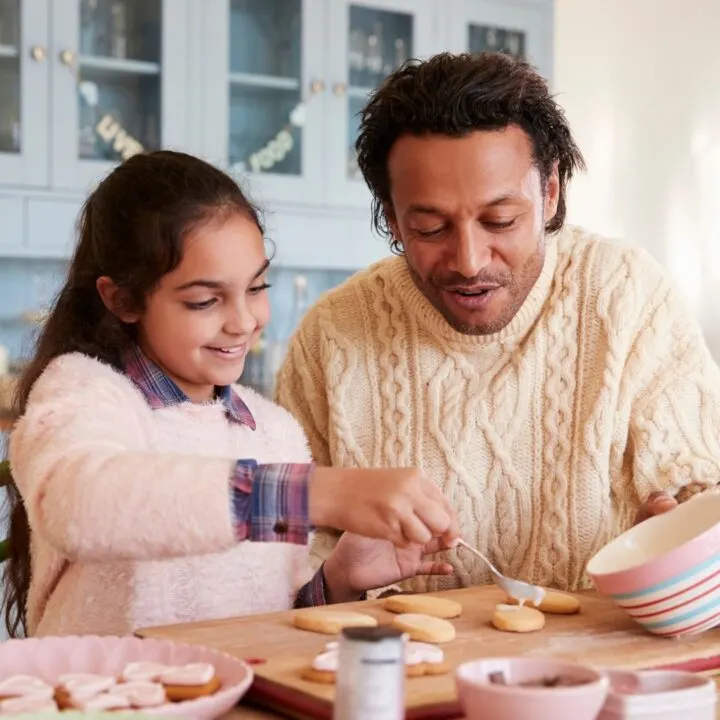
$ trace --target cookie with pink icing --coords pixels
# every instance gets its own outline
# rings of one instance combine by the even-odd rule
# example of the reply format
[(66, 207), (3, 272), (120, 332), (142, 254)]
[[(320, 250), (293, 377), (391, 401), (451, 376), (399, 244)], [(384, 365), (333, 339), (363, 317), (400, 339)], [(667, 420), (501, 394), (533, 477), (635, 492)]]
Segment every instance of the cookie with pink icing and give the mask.
[(158, 682), (161, 675), (173, 668), (167, 665), (153, 662), (134, 662), (126, 665), (120, 676), (122, 681), (129, 682), (137, 681), (154, 682)]
[(151, 708), (160, 706), (167, 702), (167, 697), (165, 689), (163, 685), (159, 683), (144, 681), (133, 681), (119, 684), (112, 690), (112, 694), (117, 695), (121, 695), (127, 698), (132, 708), (136, 709)]
[[(408, 641), (405, 648), (405, 656), (406, 676), (414, 677), (447, 673), (449, 669), (445, 663), (443, 650), (437, 646), (422, 642)], [(335, 682), (339, 659), (338, 642), (332, 642), (327, 644), (324, 651), (316, 656), (310, 666), (303, 671), (302, 676), (306, 679), (314, 682), (331, 683)]]
[(38, 697), (46, 699), (51, 699), (54, 694), (54, 688), (36, 677), (28, 675), (15, 675), (0, 681), (0, 700), (11, 698), (26, 697)]
[(0, 701), (0, 716), (7, 715), (7, 716), (14, 715), (42, 713), (46, 714), (59, 712), (59, 708), (52, 697), (48, 698), (40, 696), (30, 696), (19, 696)]
[(91, 697), (77, 698), (73, 699), (71, 707), (78, 710), (85, 711), (109, 711), (127, 709), (131, 709), (131, 704), (128, 698), (121, 694), (116, 693), (114, 690), (109, 692), (104, 692)]
[(85, 698), (92, 697), (101, 693), (108, 691), (116, 685), (116, 677), (86, 673), (68, 673), (60, 676), (58, 680), (58, 688), (63, 690), (73, 697), (78, 698)]
[(212, 664), (206, 663), (192, 663), (181, 666), (171, 668), (159, 675), (159, 681), (164, 685), (168, 699), (174, 702), (193, 699), (213, 694), (221, 687), (221, 683)]

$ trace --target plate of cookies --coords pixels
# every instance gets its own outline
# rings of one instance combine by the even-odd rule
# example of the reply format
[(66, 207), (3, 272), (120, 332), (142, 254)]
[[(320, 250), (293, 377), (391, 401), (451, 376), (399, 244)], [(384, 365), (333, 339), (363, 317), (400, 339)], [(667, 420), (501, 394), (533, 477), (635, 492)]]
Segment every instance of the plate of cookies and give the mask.
[(58, 711), (107, 712), (136, 711), (155, 718), (174, 717), (213, 720), (234, 707), (249, 688), (253, 679), (252, 670), (243, 662), (227, 654), (199, 646), (135, 637), (86, 636), (15, 639), (0, 644), (0, 716), (53, 713)]

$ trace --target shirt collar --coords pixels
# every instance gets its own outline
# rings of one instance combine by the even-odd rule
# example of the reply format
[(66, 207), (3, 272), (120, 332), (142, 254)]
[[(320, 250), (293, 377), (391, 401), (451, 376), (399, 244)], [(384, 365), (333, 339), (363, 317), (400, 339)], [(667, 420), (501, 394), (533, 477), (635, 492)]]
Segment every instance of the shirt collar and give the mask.
[[(127, 377), (140, 389), (149, 405), (153, 409), (165, 408), (185, 402), (192, 402), (189, 398), (170, 377), (135, 344), (126, 354), (124, 365), (124, 371)], [(220, 400), (225, 406), (228, 419), (233, 422), (247, 426), (253, 430), (257, 429), (253, 415), (247, 406), (235, 391), (229, 386), (215, 386), (215, 398)]]

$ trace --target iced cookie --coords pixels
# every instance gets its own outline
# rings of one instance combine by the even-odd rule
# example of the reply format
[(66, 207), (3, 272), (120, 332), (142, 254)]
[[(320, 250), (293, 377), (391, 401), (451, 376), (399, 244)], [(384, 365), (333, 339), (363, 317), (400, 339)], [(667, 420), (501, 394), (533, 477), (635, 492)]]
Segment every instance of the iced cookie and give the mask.
[[(535, 607), (543, 613), (554, 614), (574, 614), (580, 612), (580, 602), (578, 598), (572, 595), (552, 590), (546, 590), (544, 597), (538, 606), (527, 604), (531, 607)], [(514, 598), (508, 597), (506, 603), (510, 605), (517, 605), (518, 601)]]
[(170, 666), (152, 662), (134, 662), (126, 665), (120, 677), (121, 681), (128, 682), (140, 681), (151, 682), (157, 682), (161, 674), (172, 668)]
[(128, 701), (131, 707), (135, 709), (140, 709), (157, 707), (164, 704), (168, 701), (165, 687), (159, 683), (139, 680), (120, 684), (113, 688), (112, 693), (118, 695), (124, 696)]
[(194, 699), (214, 694), (221, 686), (221, 682), (217, 676), (213, 665), (208, 663), (193, 663), (182, 666), (170, 668), (160, 675), (159, 680), (164, 687), (167, 697), (170, 701), (177, 702)]
[(545, 624), (545, 616), (539, 610), (525, 606), (521, 607), (516, 605), (498, 604), (492, 618), (492, 623), (495, 628), (503, 631), (521, 633), (537, 631), (542, 629)]
[(430, 643), (445, 643), (454, 640), (456, 635), (455, 628), (448, 620), (417, 613), (404, 613), (396, 616), (392, 621), (392, 626), (408, 634), (411, 640)]
[[(411, 677), (419, 677), (427, 675), (439, 675), (449, 672), (449, 668), (444, 659), (444, 652), (436, 646), (424, 643), (409, 641), (405, 649), (405, 660), (406, 676)], [(331, 684), (335, 682), (338, 665), (338, 643), (332, 642), (327, 645), (324, 652), (318, 655), (310, 666), (305, 669), (302, 674), (303, 678), (313, 682)]]
[(48, 699), (52, 699), (54, 694), (54, 688), (36, 677), (28, 675), (15, 675), (0, 681), (0, 700), (22, 697), (32, 697)]
[(374, 617), (365, 614), (349, 611), (340, 611), (320, 609), (309, 609), (296, 612), (292, 619), (293, 625), (298, 628), (318, 633), (333, 635), (339, 634), (344, 627), (376, 627), (378, 623)]
[[(61, 709), (112, 709), (106, 708), (87, 707), (85, 703), (116, 686), (116, 677), (83, 673), (74, 673), (60, 676), (55, 693), (55, 698)], [(124, 707), (120, 704), (117, 708)]]
[(5, 715), (33, 715), (39, 713), (47, 714), (54, 713), (59, 713), (59, 708), (52, 697), (48, 698), (39, 696), (31, 696), (19, 696), (0, 701), (0, 716)]
[(74, 709), (82, 711), (113, 711), (126, 709), (130, 709), (131, 705), (128, 699), (124, 696), (117, 693), (113, 691), (101, 693), (97, 695), (81, 698), (71, 698), (70, 703), (65, 709)]
[(401, 614), (408, 613), (417, 613), (434, 617), (448, 619), (458, 617), (462, 614), (462, 607), (458, 602), (448, 599), (419, 594), (417, 595), (398, 595), (390, 597), (384, 600), (383, 607), (390, 612)]

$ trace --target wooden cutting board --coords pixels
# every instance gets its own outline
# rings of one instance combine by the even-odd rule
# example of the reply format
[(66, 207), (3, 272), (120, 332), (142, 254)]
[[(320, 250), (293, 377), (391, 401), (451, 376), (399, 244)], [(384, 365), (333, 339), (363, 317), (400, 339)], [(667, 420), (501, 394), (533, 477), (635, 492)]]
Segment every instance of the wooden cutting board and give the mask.
[[(463, 607), (462, 616), (452, 621), (457, 629), (457, 640), (443, 646), (448, 661), (453, 667), (475, 658), (519, 655), (562, 659), (600, 666), (634, 669), (660, 667), (682, 668), (700, 672), (720, 669), (720, 629), (685, 639), (658, 638), (646, 633), (610, 602), (592, 593), (579, 593), (582, 605), (580, 614), (572, 616), (547, 616), (543, 631), (521, 635), (501, 632), (489, 625), (496, 604), (503, 601), (503, 595), (495, 586), (433, 593), (459, 601)], [(256, 674), (250, 697), (257, 702), (297, 718), (331, 718), (334, 687), (304, 681), (299, 674), (332, 638), (294, 628), (291, 624), (292, 611), (262, 615), (140, 630), (137, 635), (205, 645), (250, 661)], [(408, 679), (406, 687), (407, 718), (422, 720), (460, 717), (453, 676), (450, 672), (443, 676)], [(380, 623), (388, 623), (393, 615), (383, 610), (381, 600), (337, 606), (367, 613), (376, 617)]]

